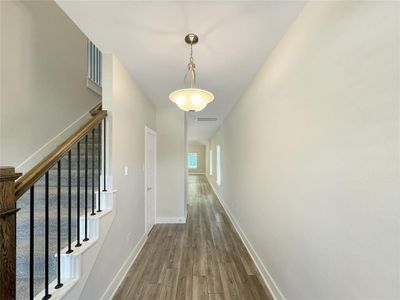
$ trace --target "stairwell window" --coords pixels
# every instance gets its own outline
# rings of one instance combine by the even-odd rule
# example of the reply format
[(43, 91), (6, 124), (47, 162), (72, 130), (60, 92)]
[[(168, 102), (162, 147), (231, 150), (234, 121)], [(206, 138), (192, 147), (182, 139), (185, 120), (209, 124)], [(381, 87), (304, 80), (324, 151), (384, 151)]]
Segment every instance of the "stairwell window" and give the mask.
[(216, 174), (217, 178), (216, 181), (218, 185), (221, 185), (221, 149), (220, 145), (217, 145), (216, 148)]
[(100, 95), (102, 94), (102, 54), (100, 50), (89, 40), (87, 40), (87, 70), (88, 68), (87, 75), (87, 87), (95, 92)]
[(188, 168), (191, 169), (197, 169), (198, 161), (197, 153), (188, 153)]
[(212, 176), (213, 172), (213, 153), (211, 149), (209, 152), (209, 175)]

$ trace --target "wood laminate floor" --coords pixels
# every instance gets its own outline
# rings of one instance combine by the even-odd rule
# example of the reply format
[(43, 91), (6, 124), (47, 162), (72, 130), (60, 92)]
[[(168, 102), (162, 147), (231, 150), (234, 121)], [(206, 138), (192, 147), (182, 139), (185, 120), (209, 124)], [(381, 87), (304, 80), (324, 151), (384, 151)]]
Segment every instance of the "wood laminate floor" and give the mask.
[(115, 295), (114, 299), (203, 299), (207, 300), (236, 299), (272, 299), (265, 286), (250, 256), (220, 203), (215, 196), (205, 176), (198, 175), (189, 177), (189, 192), (188, 215), (187, 224), (159, 224), (154, 226), (144, 246)]

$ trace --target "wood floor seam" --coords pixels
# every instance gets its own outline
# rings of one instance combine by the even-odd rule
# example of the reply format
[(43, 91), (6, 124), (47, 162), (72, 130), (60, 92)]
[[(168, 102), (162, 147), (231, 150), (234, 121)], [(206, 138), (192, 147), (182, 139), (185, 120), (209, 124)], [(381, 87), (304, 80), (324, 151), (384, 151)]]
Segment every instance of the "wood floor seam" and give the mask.
[(204, 175), (191, 175), (188, 180), (189, 200), (186, 224), (158, 224), (153, 227), (146, 242), (117, 291), (113, 299), (118, 300), (124, 299), (173, 300), (228, 300), (232, 299), (255, 300), (269, 300), (273, 299), (249, 254), (225, 211), (212, 189)]

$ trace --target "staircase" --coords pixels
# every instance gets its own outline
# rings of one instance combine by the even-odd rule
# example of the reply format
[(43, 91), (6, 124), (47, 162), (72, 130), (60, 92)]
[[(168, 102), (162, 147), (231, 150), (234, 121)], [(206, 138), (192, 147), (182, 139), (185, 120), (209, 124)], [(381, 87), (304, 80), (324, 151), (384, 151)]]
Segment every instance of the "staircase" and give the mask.
[[(21, 208), (17, 215), (17, 290), (17, 299), (29, 299), (29, 263), (30, 227), (30, 193), (26, 192), (17, 202), (17, 207)], [(44, 256), (44, 233), (45, 181), (43, 176), (35, 185), (35, 190), (34, 213), (35, 217), (34, 226), (34, 254), (35, 258), (34, 265), (34, 293), (35, 295), (44, 289), (44, 275), (45, 271)], [(57, 274), (57, 164), (49, 172), (49, 282), (55, 281)], [(61, 215), (61, 249), (68, 247), (68, 154), (61, 159), (61, 207), (60, 211)], [(77, 236), (77, 177), (78, 173), (77, 168), (77, 150), (76, 145), (71, 151), (71, 230), (71, 240), (76, 242)], [(91, 163), (88, 163), (88, 215), (92, 210), (92, 168), (94, 173), (94, 192), (98, 192), (98, 186), (99, 166), (98, 162), (99, 148), (98, 129), (95, 130), (94, 151), (94, 169)], [(85, 213), (84, 201), (85, 197), (85, 177), (84, 173), (85, 159), (85, 148), (81, 144), (80, 155), (80, 178), (80, 215)], [(89, 134), (88, 141), (88, 161), (92, 163), (92, 138)], [(84, 235), (80, 237), (84, 239)]]
[[(103, 175), (101, 167), (102, 152), (101, 123), (107, 114), (103, 113), (103, 116), (95, 116), (73, 136), (35, 167), (37, 171), (29, 172), (17, 182), (15, 196), (19, 198), (16, 205), (19, 210), (16, 216), (16, 258), (15, 269), (16, 299), (62, 299), (78, 299), (83, 287), (114, 217), (115, 212), (113, 208), (114, 192), (102, 191), (105, 183), (101, 181)], [(24, 179), (27, 183), (24, 188), (26, 192), (18, 197), (18, 184), (24, 185)], [(34, 198), (31, 203), (32, 189)], [(10, 299), (14, 298), (10, 290)], [(33, 240), (31, 232), (33, 225)], [(10, 214), (8, 210), (5, 215)]]

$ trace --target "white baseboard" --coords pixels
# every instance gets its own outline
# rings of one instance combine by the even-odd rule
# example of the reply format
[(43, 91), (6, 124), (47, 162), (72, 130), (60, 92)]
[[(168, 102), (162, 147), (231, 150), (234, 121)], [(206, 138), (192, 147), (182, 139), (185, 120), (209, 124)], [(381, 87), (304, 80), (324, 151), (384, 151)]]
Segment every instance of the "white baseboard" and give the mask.
[(219, 201), (225, 210), (229, 218), (244, 244), (257, 268), (260, 273), (274, 300), (285, 300), (285, 298), (270, 274), (252, 245), (238, 223), (235, 219), (231, 212), (229, 208), (220, 196), (212, 183), (212, 182), (208, 176), (206, 177), (216, 196)]
[(139, 241), (119, 270), (112, 281), (109, 285), (101, 298), (100, 297), (101, 300), (112, 299), (118, 289), (118, 288), (126, 276), (132, 265), (137, 257), (137, 256), (143, 247), (147, 239), (147, 234), (144, 234)]
[(26, 159), (17, 166), (15, 171), (25, 173), (31, 169), (37, 164), (45, 157), (52, 152), (55, 148), (61, 144), (70, 136), (80, 128), (83, 124), (89, 120), (91, 116), (90, 111), (88, 111), (81, 116), (76, 120), (64, 129), (58, 134), (42, 146)]
[(156, 223), (159, 224), (182, 224), (186, 223), (186, 217), (157, 217), (156, 219)]

